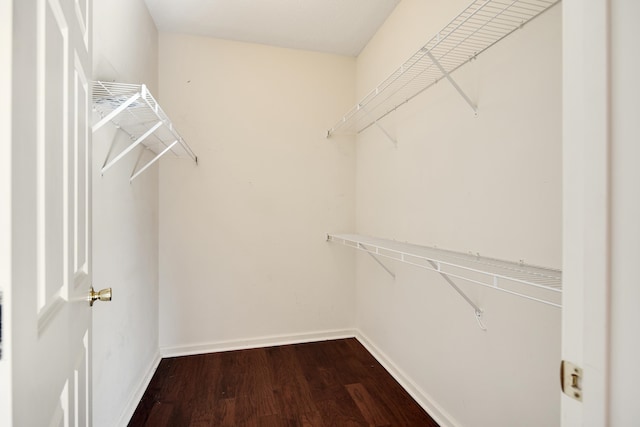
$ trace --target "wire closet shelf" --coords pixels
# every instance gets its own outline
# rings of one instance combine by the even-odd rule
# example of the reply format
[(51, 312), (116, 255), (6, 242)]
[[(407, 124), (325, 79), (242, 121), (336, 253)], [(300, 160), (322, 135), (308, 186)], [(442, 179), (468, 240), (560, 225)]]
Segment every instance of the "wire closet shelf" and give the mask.
[(128, 147), (107, 162), (102, 168), (101, 173), (103, 173), (138, 146), (142, 145), (155, 154), (153, 158), (133, 172), (129, 180), (132, 181), (154, 163), (167, 153), (171, 153), (177, 157), (190, 158), (197, 163), (197, 156), (179, 134), (166, 114), (144, 84), (133, 84), (97, 81), (93, 81), (93, 109), (99, 114), (100, 120), (91, 128), (94, 133), (110, 121), (114, 126), (127, 134), (132, 142)]
[(558, 270), (534, 266), (441, 249), (354, 234), (328, 234), (327, 240), (367, 252), (372, 255), (383, 257), (437, 272), (444, 276), (463, 280), (475, 284), (487, 287), (555, 307), (561, 308), (562, 278), (562, 273)]
[(337, 133), (359, 133), (371, 126), (442, 79), (447, 78), (477, 114), (477, 108), (451, 78), (450, 74), (511, 33), (559, 2), (561, 0), (475, 0), (464, 10), (397, 69), (350, 110), (327, 132), (327, 136)]

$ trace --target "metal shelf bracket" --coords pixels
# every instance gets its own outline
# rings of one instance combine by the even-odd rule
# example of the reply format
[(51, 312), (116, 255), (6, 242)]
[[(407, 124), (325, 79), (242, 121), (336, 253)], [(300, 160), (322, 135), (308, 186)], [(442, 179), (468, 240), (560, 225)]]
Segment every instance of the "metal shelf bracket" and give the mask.
[(370, 250), (360, 243), (359, 242), (359, 246), (369, 254), (376, 262), (382, 268), (394, 279), (396, 278), (395, 273), (394, 273), (386, 266), (384, 264), (377, 256), (373, 254)]
[(440, 264), (435, 262), (431, 260), (426, 260), (432, 266), (434, 270), (440, 274), (443, 278), (474, 310), (474, 313), (479, 326), (483, 331), (487, 330), (482, 321), (483, 310), (476, 305), (455, 283), (447, 274), (441, 271)]
[(449, 72), (443, 67), (430, 51), (423, 47), (425, 53), (442, 73), (443, 75), (456, 90), (469, 106), (470, 106), (474, 113), (474, 117), (478, 117), (478, 109), (475, 103), (471, 100), (457, 83), (451, 76)]
[(136, 93), (129, 98), (118, 107), (105, 116), (97, 123), (92, 127), (92, 132), (94, 133), (100, 129), (104, 125), (112, 120), (137, 100), (141, 96), (140, 93)]
[[(130, 182), (131, 182), (149, 167), (162, 157), (165, 154), (173, 148), (178, 142), (178, 140), (176, 140), (161, 152), (159, 153), (136, 172), (134, 171), (133, 175), (130, 178)], [(196, 162), (197, 164), (197, 159)]]
[[(365, 114), (365, 116), (369, 117), (371, 121), (371, 125), (375, 125), (387, 138), (390, 141), (397, 147), (397, 140), (379, 123), (379, 119), (374, 118), (360, 103), (356, 107), (356, 112), (362, 110)], [(334, 133), (336, 128), (335, 127), (329, 130), (328, 130), (326, 134), (326, 138), (330, 138)], [(345, 116), (342, 120), (344, 122), (348, 121)]]
[(163, 123), (160, 121), (153, 126), (115, 157), (110, 161), (105, 164), (101, 170), (101, 174), (103, 174), (121, 159), (139, 145), (162, 125)]
[(364, 111), (367, 116), (371, 119), (373, 124), (397, 147), (397, 140), (391, 136), (391, 134), (380, 124), (378, 119), (374, 118), (364, 106), (360, 105), (358, 105), (358, 109), (360, 109)]

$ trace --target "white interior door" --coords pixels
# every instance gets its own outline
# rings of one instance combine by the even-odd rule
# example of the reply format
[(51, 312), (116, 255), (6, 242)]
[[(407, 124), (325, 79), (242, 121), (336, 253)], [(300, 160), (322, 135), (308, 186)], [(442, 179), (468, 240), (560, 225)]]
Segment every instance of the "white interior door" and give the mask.
[(10, 353), (12, 393), (12, 426), (71, 426), (91, 424), (90, 309), (87, 299), (91, 282), (91, 212), (89, 103), (91, 66), (91, 0), (13, 0), (12, 151), (11, 242), (12, 258), (11, 318), (5, 324), (11, 328)]

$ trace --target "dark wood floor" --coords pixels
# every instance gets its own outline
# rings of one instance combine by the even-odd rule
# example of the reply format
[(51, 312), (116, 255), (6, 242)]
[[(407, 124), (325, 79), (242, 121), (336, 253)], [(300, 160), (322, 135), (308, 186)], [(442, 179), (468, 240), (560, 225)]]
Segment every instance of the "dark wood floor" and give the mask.
[(438, 426), (356, 339), (339, 340), (163, 359), (130, 422), (129, 427), (196, 426)]

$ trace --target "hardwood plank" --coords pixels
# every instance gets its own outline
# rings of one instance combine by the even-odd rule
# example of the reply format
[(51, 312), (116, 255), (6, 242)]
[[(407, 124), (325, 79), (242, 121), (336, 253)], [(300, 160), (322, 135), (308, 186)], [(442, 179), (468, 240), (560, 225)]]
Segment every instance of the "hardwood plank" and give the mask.
[(164, 404), (159, 402), (154, 405), (150, 412), (148, 419), (146, 421), (145, 426), (162, 427), (168, 427), (173, 425), (174, 406), (171, 404)]
[(299, 414), (298, 421), (299, 421), (297, 425), (301, 427), (324, 427), (328, 425), (323, 422), (320, 413), (316, 411), (317, 412)]
[(363, 416), (370, 426), (378, 427), (391, 425), (385, 415), (384, 411), (376, 401), (371, 397), (366, 388), (360, 383), (355, 384), (350, 384), (345, 386)]
[(240, 358), (236, 357), (240, 354), (237, 352), (225, 352), (217, 354), (221, 359), (222, 371), (225, 373), (219, 378), (220, 383), (219, 388), (221, 395), (227, 398), (232, 398), (236, 397), (236, 392), (237, 388), (241, 383), (241, 379), (242, 371)]
[(265, 416), (259, 417), (258, 424), (261, 427), (280, 427), (287, 424), (282, 423), (287, 420), (282, 420), (280, 416), (278, 415), (269, 415)]
[(312, 394), (314, 401), (319, 401), (338, 398), (347, 398), (348, 393), (344, 387), (342, 379), (338, 377), (336, 366), (340, 362), (331, 357), (324, 351), (326, 346), (302, 345), (296, 346), (296, 352), (299, 363)]
[(244, 374), (242, 378), (242, 385), (238, 387), (238, 391), (239, 395), (248, 397), (250, 404), (255, 410), (257, 416), (262, 417), (279, 413), (278, 406), (273, 391), (273, 373), (268, 361), (266, 353), (264, 349), (256, 349), (243, 352), (245, 367)]
[(309, 385), (304, 376), (294, 350), (293, 346), (282, 346), (280, 347), (273, 347), (267, 350), (269, 357), (271, 368), (274, 374), (273, 391), (279, 403), (279, 412), (284, 415), (294, 418), (297, 414), (317, 411)]
[(191, 408), (190, 421), (188, 425), (200, 425), (231, 426), (236, 426), (235, 413), (235, 398), (230, 399), (219, 399), (214, 401), (204, 402), (199, 401), (186, 404), (185, 402), (185, 407)]
[[(353, 427), (368, 426), (368, 424), (352, 400), (350, 399), (346, 401), (332, 400), (326, 400), (318, 403), (319, 410), (322, 415), (322, 419), (326, 426), (330, 426)], [(353, 408), (349, 407), (353, 404)]]
[(214, 416), (213, 417), (211, 425), (221, 426), (226, 427), (231, 427), (236, 425), (235, 412), (235, 399), (223, 399), (218, 401), (213, 411)]
[(245, 394), (236, 396), (235, 419), (236, 425), (241, 426), (258, 426), (258, 418), (257, 409), (252, 401), (250, 396)]

